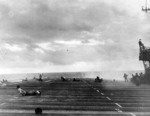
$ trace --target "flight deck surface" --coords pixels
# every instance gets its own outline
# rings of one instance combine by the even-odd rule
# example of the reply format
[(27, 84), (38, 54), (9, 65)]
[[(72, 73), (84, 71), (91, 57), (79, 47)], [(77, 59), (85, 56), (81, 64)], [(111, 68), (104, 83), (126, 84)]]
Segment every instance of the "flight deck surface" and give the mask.
[[(45, 79), (42, 83), (34, 80), (30, 80), (26, 82), (18, 83), (10, 83), (5, 87), (0, 87), (0, 116), (35, 116), (35, 108), (39, 107), (42, 108), (43, 112), (40, 116), (98, 116), (150, 116), (150, 86), (146, 85), (136, 86), (129, 82), (109, 81), (104, 80), (102, 83), (96, 82), (92, 79), (82, 79), (81, 81), (75, 82), (71, 80), (65, 81), (64, 82), (59, 79)], [(23, 96), (19, 95), (15, 85), (19, 84), (23, 89), (28, 90), (37, 89), (42, 92), (42, 96)]]

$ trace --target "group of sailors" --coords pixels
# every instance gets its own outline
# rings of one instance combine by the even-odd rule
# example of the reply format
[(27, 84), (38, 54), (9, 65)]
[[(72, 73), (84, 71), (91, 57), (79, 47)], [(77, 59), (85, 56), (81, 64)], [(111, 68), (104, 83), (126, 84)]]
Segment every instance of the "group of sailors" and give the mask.
[(5, 79), (2, 79), (2, 81), (0, 81), (1, 83), (5, 83), (9, 82)]
[(140, 85), (144, 80), (144, 75), (141, 71), (141, 73), (138, 73), (132, 74), (131, 82), (135, 83), (136, 85)]
[[(21, 88), (19, 84), (17, 87), (17, 88), (20, 94), (24, 96), (25, 95), (39, 95), (42, 93), (38, 90), (36, 90), (28, 91), (28, 92), (22, 89)], [(132, 74), (132, 78), (129, 80), (132, 82), (136, 84), (136, 85), (140, 85), (140, 83), (142, 80), (144, 76), (143, 77), (143, 73), (134, 73), (136, 74)], [(94, 81), (95, 82), (101, 82), (99, 83), (103, 82), (103, 78), (101, 78), (98, 76), (97, 76)], [(43, 82), (42, 75), (43, 74), (39, 74), (39, 78), (34, 77), (34, 79), (38, 80), (39, 82)], [(124, 73), (123, 77), (125, 82), (128, 82), (129, 81), (128, 76), (128, 74)], [(63, 81), (68, 81), (68, 79), (67, 79), (63, 76), (60, 77), (61, 81), (65, 82)], [(81, 80), (77, 78), (73, 78), (72, 81), (77, 81), (77, 82), (81, 81)], [(9, 81), (3, 79), (1, 82), (1, 83), (5, 83)], [(28, 81), (27, 77), (25, 80), (22, 81)]]
[[(37, 95), (41, 95), (41, 92), (38, 90), (34, 90), (26, 91), (21, 88), (20, 85), (17, 85), (17, 89), (20, 95), (24, 96)], [(43, 82), (42, 73), (41, 75), (40, 73), (39, 78), (34, 77), (33, 79), (40, 81), (38, 82)], [(104, 80), (98, 76), (95, 78), (95, 82), (100, 82), (100, 83)], [(68, 79), (63, 76), (62, 77), (61, 75), (60, 80), (64, 82), (64, 81), (68, 81)], [(72, 80), (73, 82), (77, 82), (82, 81), (78, 78), (73, 78)], [(22, 81), (28, 81), (27, 77), (25, 80)]]
[[(102, 82), (103, 80), (103, 78), (101, 78), (98, 76), (97, 76), (94, 81), (97, 82)], [(62, 82), (67, 81), (69, 80), (67, 79), (63, 76), (61, 76), (61, 81), (64, 81)], [(78, 78), (73, 78), (74, 83), (75, 82), (77, 82), (82, 81)]]
[[(68, 79), (67, 79), (63, 76), (59, 77), (61, 78), (61, 81), (65, 82), (63, 81), (68, 81)], [(82, 81), (78, 78), (73, 78), (72, 81), (77, 82)]]
[[(130, 80), (131, 82), (137, 85), (140, 85), (144, 80), (144, 75), (141, 71), (141, 73), (138, 73), (132, 74), (132, 76)], [(128, 82), (129, 81), (128, 76), (128, 74), (124, 73), (123, 77), (125, 82)]]
[[(136, 85), (140, 85), (140, 83), (143, 78), (143, 73), (134, 73), (136, 74), (132, 74), (132, 76), (130, 80), (132, 82), (136, 84)], [(20, 94), (21, 93), (23, 95), (31, 95), (29, 94), (33, 95), (31, 94), (35, 95), (38, 94), (36, 95), (41, 94), (38, 90), (36, 92), (35, 90), (28, 92), (26, 92), (19, 87), (21, 86), (17, 86), (17, 88)], [(97, 75), (94, 81), (95, 82), (101, 82), (99, 83), (103, 82), (103, 78), (101, 78), (98, 76)], [(124, 73), (123, 77), (125, 82), (129, 82), (128, 74), (126, 73)], [(43, 82), (42, 75), (43, 74), (39, 74), (39, 78), (34, 77), (34, 79), (38, 80), (39, 82)], [(60, 80), (64, 82), (69, 80), (63, 76), (62, 77), (61, 75)], [(81, 80), (77, 78), (73, 78), (72, 81), (76, 82), (74, 81), (78, 82), (81, 81)], [(25, 80), (27, 80), (26, 78)], [(5, 81), (4, 79), (3, 81)]]

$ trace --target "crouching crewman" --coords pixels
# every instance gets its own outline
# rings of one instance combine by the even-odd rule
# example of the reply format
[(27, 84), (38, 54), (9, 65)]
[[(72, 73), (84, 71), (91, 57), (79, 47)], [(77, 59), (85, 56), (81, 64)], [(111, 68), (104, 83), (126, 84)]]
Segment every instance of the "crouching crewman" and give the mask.
[(26, 91), (21, 88), (20, 85), (17, 85), (17, 88), (20, 95), (25, 96), (32, 96), (41, 95), (41, 92), (38, 90), (34, 90)]

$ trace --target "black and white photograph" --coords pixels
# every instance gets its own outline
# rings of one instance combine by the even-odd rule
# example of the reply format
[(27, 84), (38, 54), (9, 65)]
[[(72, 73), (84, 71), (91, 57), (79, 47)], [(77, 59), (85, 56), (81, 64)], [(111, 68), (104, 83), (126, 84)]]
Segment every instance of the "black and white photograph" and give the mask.
[(150, 116), (150, 0), (0, 0), (0, 116)]

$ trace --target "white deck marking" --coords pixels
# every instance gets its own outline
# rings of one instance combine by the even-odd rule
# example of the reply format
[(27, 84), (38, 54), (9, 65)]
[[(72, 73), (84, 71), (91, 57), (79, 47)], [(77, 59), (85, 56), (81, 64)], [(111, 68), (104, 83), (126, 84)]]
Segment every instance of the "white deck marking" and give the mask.
[(15, 99), (19, 97), (14, 97)]
[(104, 95), (104, 93), (101, 93), (101, 95)]
[(112, 100), (108, 97), (105, 97), (109, 100)]
[[(100, 92), (97, 88), (95, 88), (91, 85), (85, 81), (82, 81), (85, 83), (90, 86), (92, 86), (90, 87), (98, 92)], [(102, 95), (103, 95), (105, 94), (101, 92), (101, 96)], [(112, 100), (110, 98), (107, 99)]]
[(122, 106), (117, 103), (115, 103), (118, 107), (122, 108)]
[(17, 99), (11, 99), (8, 101), (15, 101)]
[(121, 113), (124, 112), (119, 109), (115, 109), (116, 111)]
[(50, 82), (52, 80), (46, 80), (48, 81), (44, 81), (46, 82)]
[(1, 105), (0, 103), (1, 106), (6, 104), (7, 103), (2, 103)]
[(136, 115), (132, 113), (128, 113), (131, 114), (129, 115), (136, 116)]

